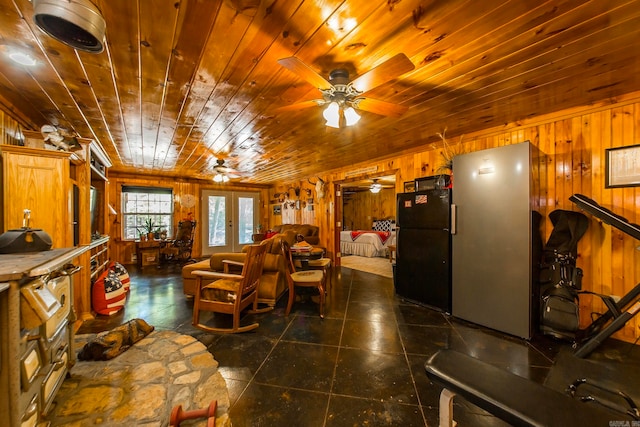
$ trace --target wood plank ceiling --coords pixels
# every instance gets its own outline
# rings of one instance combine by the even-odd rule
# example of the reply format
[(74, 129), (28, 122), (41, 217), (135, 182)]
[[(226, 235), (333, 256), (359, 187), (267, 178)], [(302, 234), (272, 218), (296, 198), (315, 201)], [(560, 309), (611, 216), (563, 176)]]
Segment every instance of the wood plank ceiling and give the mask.
[[(106, 49), (98, 54), (77, 51), (44, 34), (33, 22), (33, 4), (28, 0), (0, 0), (0, 106), (28, 129), (38, 129), (45, 124), (53, 124), (99, 142), (113, 160), (114, 170), (209, 179), (217, 158), (226, 159), (226, 165), (242, 172), (241, 182), (263, 184), (310, 177), (372, 158), (382, 158), (439, 141), (436, 134), (446, 128), (450, 137), (562, 109), (614, 98), (640, 89), (640, 0), (576, 0), (554, 1), (528, 0), (391, 0), (385, 1), (289, 0), (93, 0), (106, 20)], [(400, 52), (406, 55), (416, 68), (369, 91), (365, 96), (409, 107), (399, 119), (359, 110), (362, 118), (355, 126), (339, 129), (327, 128), (320, 105), (294, 111), (274, 111), (295, 103), (321, 98), (319, 90), (277, 62), (293, 55), (325, 78), (337, 67), (348, 70), (352, 79), (380, 65)], [(34, 67), (18, 66), (5, 55), (14, 48), (26, 51), (38, 61)]]

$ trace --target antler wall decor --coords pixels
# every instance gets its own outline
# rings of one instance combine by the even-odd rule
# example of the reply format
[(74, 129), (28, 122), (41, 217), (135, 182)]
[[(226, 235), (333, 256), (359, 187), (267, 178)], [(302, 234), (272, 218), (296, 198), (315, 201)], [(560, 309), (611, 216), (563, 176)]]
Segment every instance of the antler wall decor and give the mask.
[(301, 189), (298, 185), (298, 187), (290, 187), (287, 191), (294, 190), (294, 192), (297, 200), (298, 198), (299, 200)]

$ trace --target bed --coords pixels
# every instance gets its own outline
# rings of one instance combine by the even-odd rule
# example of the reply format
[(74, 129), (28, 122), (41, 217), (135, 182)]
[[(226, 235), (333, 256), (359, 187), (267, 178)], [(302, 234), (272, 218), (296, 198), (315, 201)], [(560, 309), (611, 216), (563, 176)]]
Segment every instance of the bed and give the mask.
[(388, 247), (395, 244), (395, 231), (355, 230), (357, 231), (341, 231), (340, 236), (340, 248), (342, 256), (349, 255), (355, 255), (367, 257), (386, 257), (388, 254)]

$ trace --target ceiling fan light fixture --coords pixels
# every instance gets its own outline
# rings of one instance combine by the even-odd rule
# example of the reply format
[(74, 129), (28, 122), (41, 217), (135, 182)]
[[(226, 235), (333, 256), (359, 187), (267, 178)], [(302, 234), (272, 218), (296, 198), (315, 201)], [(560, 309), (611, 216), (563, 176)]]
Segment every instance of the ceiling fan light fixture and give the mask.
[(346, 126), (350, 126), (354, 125), (360, 120), (361, 116), (356, 112), (354, 108), (350, 107), (348, 107), (348, 108), (344, 110), (344, 114), (346, 122)]
[(331, 102), (328, 106), (323, 112), (323, 116), (326, 120), (326, 126), (334, 127), (335, 128), (339, 128), (340, 110), (339, 106), (337, 102)]
[(220, 173), (216, 173), (214, 176), (213, 181), (217, 183), (225, 183), (229, 181), (229, 178), (225, 175)]
[(36, 25), (48, 35), (75, 49), (92, 53), (101, 53), (104, 49), (104, 40), (106, 25), (105, 21), (98, 8), (88, 0), (33, 0), (34, 8), (33, 18)]

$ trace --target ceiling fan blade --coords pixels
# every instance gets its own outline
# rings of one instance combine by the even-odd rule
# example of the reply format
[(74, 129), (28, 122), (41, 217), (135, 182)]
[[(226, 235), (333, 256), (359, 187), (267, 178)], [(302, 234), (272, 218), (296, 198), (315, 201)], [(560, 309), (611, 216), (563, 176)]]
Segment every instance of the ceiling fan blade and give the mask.
[(366, 92), (414, 69), (414, 65), (405, 54), (399, 53), (390, 59), (358, 77), (351, 82), (351, 86), (362, 93)]
[(354, 101), (355, 108), (366, 111), (385, 116), (398, 117), (402, 116), (407, 111), (408, 107), (375, 99), (367, 98), (359, 98)]
[(318, 99), (319, 100), (312, 100), (300, 102), (281, 107), (276, 108), (272, 111), (274, 112), (291, 111), (295, 111), (321, 105), (326, 101)]
[(279, 59), (278, 63), (289, 70), (313, 85), (315, 87), (321, 90), (327, 90), (333, 88), (332, 84), (296, 57), (289, 57), (287, 58)]
[(240, 172), (236, 169), (226, 166), (225, 166), (218, 165), (214, 167), (214, 170), (217, 172), (225, 174), (240, 174)]

